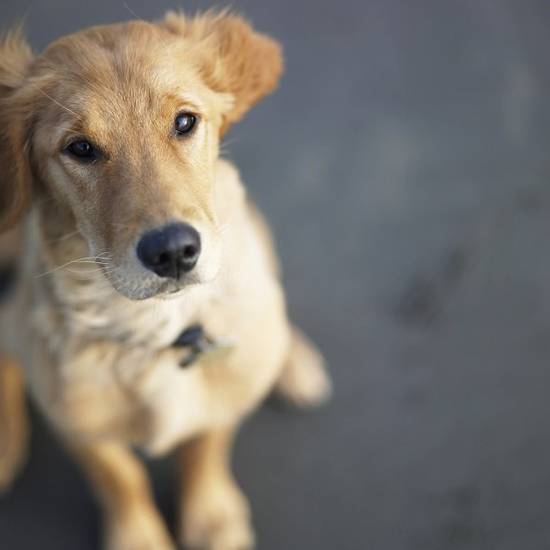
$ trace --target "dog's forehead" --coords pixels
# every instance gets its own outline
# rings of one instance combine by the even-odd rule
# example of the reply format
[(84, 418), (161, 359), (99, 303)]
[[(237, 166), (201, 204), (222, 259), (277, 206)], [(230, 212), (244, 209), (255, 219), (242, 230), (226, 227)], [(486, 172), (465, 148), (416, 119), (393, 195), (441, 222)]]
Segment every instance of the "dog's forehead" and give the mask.
[[(127, 66), (132, 62), (140, 64), (145, 66), (156, 63), (163, 58), (170, 58), (174, 51), (181, 48), (185, 42), (182, 38), (158, 25), (142, 21), (135, 21), (125, 23), (92, 27), (60, 38), (50, 44), (43, 53), (43, 57), (47, 58), (54, 63), (60, 63), (70, 70), (85, 71), (92, 65), (106, 61), (112, 65), (121, 64)], [(162, 51), (167, 55), (161, 56)], [(192, 52), (192, 47), (187, 49)]]
[(201, 104), (201, 98), (207, 91), (200, 78), (194, 62), (191, 49), (185, 47), (181, 40), (154, 25), (143, 21), (95, 28), (65, 37), (52, 44), (43, 54), (39, 69), (50, 73), (55, 82), (52, 94), (65, 109), (65, 113), (77, 114), (81, 119), (88, 118), (109, 124), (127, 114), (143, 116), (161, 108), (164, 104), (185, 101)]

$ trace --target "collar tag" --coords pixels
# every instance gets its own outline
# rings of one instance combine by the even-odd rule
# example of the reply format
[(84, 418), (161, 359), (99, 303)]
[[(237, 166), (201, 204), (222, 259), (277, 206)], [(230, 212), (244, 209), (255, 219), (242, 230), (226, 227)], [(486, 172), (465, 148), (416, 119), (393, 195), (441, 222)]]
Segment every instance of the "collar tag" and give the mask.
[(172, 345), (174, 347), (185, 347), (189, 348), (189, 355), (180, 362), (180, 366), (184, 368), (192, 365), (200, 359), (201, 362), (209, 363), (221, 359), (231, 351), (234, 346), (231, 342), (216, 342), (206, 335), (202, 326), (197, 324), (190, 327), (183, 331)]

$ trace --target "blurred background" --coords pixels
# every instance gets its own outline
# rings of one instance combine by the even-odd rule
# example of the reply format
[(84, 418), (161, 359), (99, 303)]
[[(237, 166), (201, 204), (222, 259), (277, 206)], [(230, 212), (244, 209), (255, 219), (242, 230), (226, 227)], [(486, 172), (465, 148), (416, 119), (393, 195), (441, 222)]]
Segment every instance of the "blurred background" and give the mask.
[[(230, 5), (284, 44), (288, 69), (279, 91), (259, 106), (227, 137), (227, 155), (237, 163), (250, 192), (266, 213), (278, 238), (292, 317), (318, 341), (330, 362), (337, 391), (330, 406), (314, 414), (296, 414), (267, 405), (246, 424), (236, 449), (235, 466), (240, 481), (252, 502), (261, 550), (303, 549), (308, 550), (540, 550), (550, 547), (550, 325), (550, 121), (549, 96), (550, 5), (543, 0), (396, 1), (392, 0), (282, 0), (274, 1), (234, 0)], [(10, 495), (0, 500), (0, 546), (7, 550), (92, 550), (99, 545), (99, 516), (82, 477), (41, 420), (35, 419), (31, 462)], [(90, 25), (134, 18), (158, 18), (169, 8), (181, 7), (191, 11), (219, 4), (192, 1), (100, 0), (84, 3), (65, 0), (1, 0), (0, 21), (3, 28), (24, 15), (31, 43), (38, 50), (59, 36)], [(170, 459), (151, 464), (159, 502), (169, 521), (175, 517)]]

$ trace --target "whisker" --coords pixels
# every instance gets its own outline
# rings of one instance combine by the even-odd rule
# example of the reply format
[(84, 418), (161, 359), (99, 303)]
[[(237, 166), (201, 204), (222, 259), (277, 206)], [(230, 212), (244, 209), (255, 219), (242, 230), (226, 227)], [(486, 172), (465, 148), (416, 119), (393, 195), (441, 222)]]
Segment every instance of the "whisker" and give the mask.
[(102, 260), (106, 261), (108, 258), (101, 258), (101, 255), (106, 254), (106, 252), (103, 252), (95, 256), (88, 256), (72, 260), (65, 263), (59, 266), (57, 266), (47, 271), (42, 273), (35, 276), (35, 278), (40, 278), (49, 275), (67, 267), (71, 265), (80, 263), (83, 264), (94, 264), (107, 265), (105, 264), (101, 264)]
[(87, 270), (81, 269), (83, 270), (76, 270), (68, 268), (67, 267), (66, 271), (72, 274), (77, 275), (87, 275), (96, 273), (103, 272), (103, 269), (100, 268)]
[(80, 120), (81, 120), (81, 116), (62, 104), (38, 86), (31, 81), (29, 83), (32, 87), (54, 103), (63, 109), (72, 114)]
[(130, 8), (126, 1), (123, 1), (122, 3), (123, 5), (130, 14), (138, 20), (142, 20), (135, 12), (134, 10)]

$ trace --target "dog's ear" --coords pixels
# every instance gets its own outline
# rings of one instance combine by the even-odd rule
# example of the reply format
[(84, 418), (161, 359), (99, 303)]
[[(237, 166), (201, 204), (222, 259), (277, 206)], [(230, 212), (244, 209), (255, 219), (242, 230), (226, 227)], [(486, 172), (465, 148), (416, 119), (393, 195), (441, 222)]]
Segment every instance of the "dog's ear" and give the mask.
[(26, 139), (23, 117), (29, 113), (22, 113), (18, 102), (17, 95), (24, 81), (33, 57), (31, 50), (23, 36), (21, 28), (17, 28), (0, 38), (0, 231), (12, 226), (20, 217), (29, 203), (30, 199), (31, 178)]
[(250, 109), (265, 96), (276, 88), (283, 70), (283, 58), (281, 46), (274, 40), (253, 30), (249, 23), (240, 17), (224, 12), (219, 13), (207, 12), (190, 19), (181, 14), (170, 12), (162, 24), (167, 29), (182, 36), (189, 44), (190, 49), (198, 55), (200, 73), (205, 82), (212, 90), (230, 95), (230, 105), (224, 115), (221, 130), (222, 135)]

